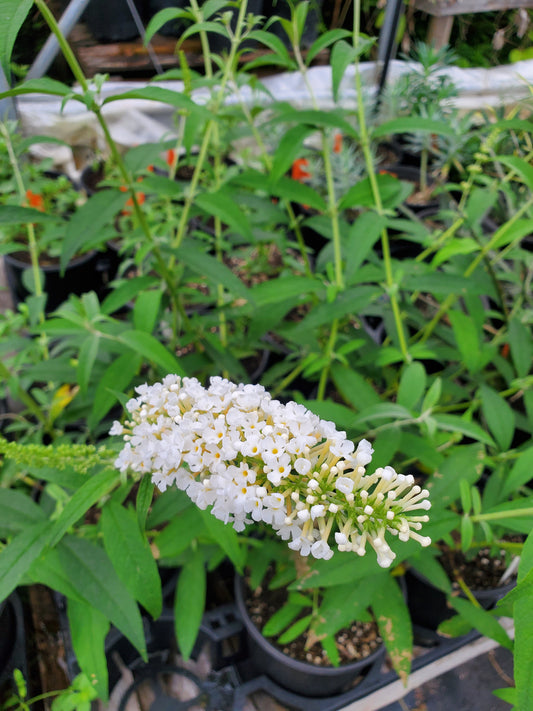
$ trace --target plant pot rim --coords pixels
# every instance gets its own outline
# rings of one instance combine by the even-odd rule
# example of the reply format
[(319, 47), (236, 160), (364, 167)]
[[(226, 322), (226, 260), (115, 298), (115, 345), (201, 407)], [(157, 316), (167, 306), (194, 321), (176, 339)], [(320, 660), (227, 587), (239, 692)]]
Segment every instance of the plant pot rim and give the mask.
[[(31, 262), (22, 259), (17, 255), (24, 255), (27, 253), (22, 250), (19, 250), (3, 255), (5, 260), (9, 262), (15, 267), (19, 269), (26, 269), (31, 268)], [(91, 251), (72, 257), (66, 266), (68, 268), (80, 265), (90, 261), (92, 259), (98, 254), (97, 250), (91, 250)], [(42, 264), (44, 263), (39, 263), (39, 268), (44, 272), (53, 272), (58, 271), (60, 267), (59, 258), (53, 263)]]

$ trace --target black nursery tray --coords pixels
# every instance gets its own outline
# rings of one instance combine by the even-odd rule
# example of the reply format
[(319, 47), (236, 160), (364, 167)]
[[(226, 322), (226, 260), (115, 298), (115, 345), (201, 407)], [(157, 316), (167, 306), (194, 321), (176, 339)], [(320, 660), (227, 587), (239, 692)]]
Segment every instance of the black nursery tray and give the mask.
[[(198, 658), (207, 645), (209, 651), (210, 667), (207, 673), (203, 673), (199, 666), (181, 666), (175, 646), (172, 609), (166, 609), (157, 621), (144, 620), (149, 657), (148, 665), (143, 661), (129, 642), (115, 629), (108, 635), (107, 646), (110, 690), (121, 688), (120, 697), (113, 707), (120, 711), (126, 710), (130, 698), (144, 688), (143, 698), (150, 698), (149, 704), (142, 707), (144, 711), (183, 711), (190, 708), (201, 708), (210, 711), (242, 711), (246, 708), (263, 710), (264, 699), (269, 697), (278, 704), (267, 708), (291, 711), (360, 711), (357, 702), (376, 694), (373, 704), (364, 708), (379, 709), (403, 696), (405, 692), (397, 675), (380, 660), (349, 691), (327, 698), (314, 698), (298, 695), (286, 690), (252, 667), (248, 658), (242, 623), (233, 604), (226, 604), (205, 613), (197, 645), (193, 653), (193, 659)], [(478, 650), (471, 650), (470, 659), (496, 645), (475, 631), (456, 639), (448, 639), (424, 628), (414, 628), (415, 658), (412, 665), (411, 688), (432, 678), (456, 666), (463, 661), (453, 662), (453, 656), (458, 650), (477, 641), (482, 644)], [(179, 699), (169, 690), (171, 677), (175, 683), (180, 676), (186, 690)], [(76, 660), (71, 652), (68, 662), (72, 676), (77, 673)], [(129, 683), (125, 683), (124, 668), (128, 669)]]

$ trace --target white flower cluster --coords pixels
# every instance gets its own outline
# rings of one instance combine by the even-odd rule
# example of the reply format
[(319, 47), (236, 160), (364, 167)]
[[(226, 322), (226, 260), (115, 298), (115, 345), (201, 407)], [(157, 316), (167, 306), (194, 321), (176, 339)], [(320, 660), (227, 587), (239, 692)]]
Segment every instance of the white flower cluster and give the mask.
[(168, 375), (161, 383), (137, 387), (138, 396), (127, 403), (130, 419), (123, 424), (115, 421), (110, 434), (123, 435), (125, 444), (116, 462), (118, 469), (148, 474), (161, 491), (175, 483), (202, 509), (210, 506), (213, 515), (241, 531), (251, 521), (268, 523), (290, 547), (305, 556), (329, 559), (333, 554), (332, 544), (340, 551), (353, 551), (362, 557), (368, 544), (374, 549), (380, 566), (389, 567), (395, 556), (384, 537), (387, 531), (406, 541), (411, 537), (425, 547), (431, 540), (417, 533), (429, 516), (412, 514), (417, 510), (430, 508), (427, 491), (414, 484), (413, 476), (397, 474), (392, 467), (379, 468), (372, 474), (365, 473), (373, 452), (370, 442), (362, 440), (357, 447), (330, 422), (322, 420), (303, 406), (293, 402), (285, 404), (273, 399), (262, 386), (235, 384), (219, 377), (211, 378), (209, 388), (204, 388), (197, 379)]

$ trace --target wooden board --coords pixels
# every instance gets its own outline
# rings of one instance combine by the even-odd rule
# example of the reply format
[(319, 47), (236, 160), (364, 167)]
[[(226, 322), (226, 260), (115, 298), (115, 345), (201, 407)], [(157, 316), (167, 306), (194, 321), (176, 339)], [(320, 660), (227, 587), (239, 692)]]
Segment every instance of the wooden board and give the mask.
[(471, 13), (508, 10), (511, 9), (533, 7), (533, 0), (415, 0), (414, 5), (415, 9), (423, 11), (433, 16), (440, 17)]
[[(91, 77), (98, 73), (107, 73), (114, 76), (151, 74), (155, 74), (156, 70), (147, 49), (140, 38), (131, 41), (123, 42), (98, 43), (92, 36), (84, 24), (80, 23), (74, 27), (69, 37), (72, 48), (86, 76)], [(175, 52), (177, 39), (155, 35), (152, 40), (151, 45), (162, 68), (166, 70), (179, 66), (179, 58)], [(199, 40), (190, 39), (185, 41), (181, 47), (185, 54), (189, 67), (199, 67), (203, 65)]]

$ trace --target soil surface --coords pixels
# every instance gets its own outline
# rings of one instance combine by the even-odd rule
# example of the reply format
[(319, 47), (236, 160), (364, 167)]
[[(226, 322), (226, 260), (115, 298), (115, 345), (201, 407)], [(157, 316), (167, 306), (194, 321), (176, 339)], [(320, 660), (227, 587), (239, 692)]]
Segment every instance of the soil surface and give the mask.
[[(474, 557), (468, 558), (459, 550), (454, 550), (442, 545), (441, 547), (442, 553), (439, 560), (451, 580), (455, 580), (459, 576), (463, 579), (467, 586), (473, 590), (494, 589), (510, 581), (501, 582), (501, 578), (509, 564), (508, 553), (502, 549), (496, 556), (489, 547), (480, 549)], [(459, 591), (459, 584), (454, 581), (453, 586)]]
[[(336, 636), (336, 644), (342, 665), (366, 658), (380, 647), (382, 643), (376, 622), (355, 622), (349, 627), (341, 629)], [(285, 588), (270, 590), (267, 584), (252, 592), (248, 588), (248, 595), (245, 601), (248, 611), (253, 622), (259, 630), (287, 600), (288, 594)], [(278, 644), (274, 638), (268, 638), (270, 642), (281, 651), (294, 659), (322, 666), (332, 666), (319, 641), (310, 644), (304, 633), (288, 644)], [(303, 610), (301, 617), (308, 613), (307, 609)]]

